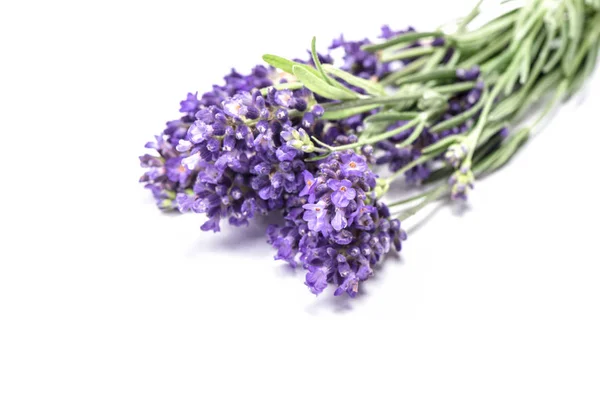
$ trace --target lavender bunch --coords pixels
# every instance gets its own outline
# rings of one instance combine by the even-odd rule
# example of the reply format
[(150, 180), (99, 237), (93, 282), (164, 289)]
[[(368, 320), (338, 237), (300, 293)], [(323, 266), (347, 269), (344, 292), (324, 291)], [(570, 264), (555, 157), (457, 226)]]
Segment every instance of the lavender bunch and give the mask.
[[(141, 166), (147, 170), (140, 179), (153, 194), (160, 210), (174, 210), (178, 208), (176, 197), (178, 193), (190, 192), (197, 177), (198, 170), (189, 170), (181, 161), (191, 153), (184, 142), (178, 149), (179, 140), (186, 140), (188, 130), (197, 121), (197, 113), (210, 107), (223, 109), (223, 102), (238, 94), (250, 93), (254, 90), (267, 88), (276, 84), (280, 87), (302, 88), (301, 84), (288, 84), (288, 79), (295, 80), (294, 76), (284, 72), (278, 72), (272, 67), (257, 64), (248, 75), (241, 74), (234, 69), (224, 77), (225, 85), (214, 85), (211, 90), (198, 97), (198, 93), (188, 93), (187, 98), (180, 103), (180, 112), (184, 114), (180, 119), (167, 122), (167, 128), (152, 141), (146, 144), (146, 148), (157, 151), (157, 155), (145, 154), (140, 157)], [(344, 69), (358, 71), (361, 75), (370, 78), (376, 76), (384, 64), (379, 63), (376, 56), (361, 49), (362, 45), (370, 43), (367, 39), (359, 41), (346, 41), (341, 37), (333, 42), (330, 49), (343, 48)], [(333, 124), (329, 123), (326, 128), (321, 123), (315, 127), (321, 131), (323, 141), (334, 144), (346, 144), (357, 140), (352, 131), (361, 124), (366, 115), (356, 115)], [(314, 59), (324, 62), (333, 62), (329, 55), (315, 54), (313, 59), (296, 61), (300, 63), (314, 65)], [(403, 31), (393, 31), (385, 25), (382, 29), (382, 37), (403, 33)], [(310, 112), (302, 123), (311, 125), (315, 121)], [(360, 92), (361, 88), (353, 88)], [(321, 97), (320, 101), (327, 101)]]
[[(249, 77), (239, 75), (223, 88), (216, 87), (200, 101), (193, 95), (181, 104), (184, 117), (168, 125), (167, 130), (150, 145), (160, 155), (141, 157), (142, 165), (149, 169), (141, 179), (151, 189), (161, 208), (204, 213), (209, 217), (201, 229), (218, 231), (222, 218), (235, 226), (246, 225), (255, 215), (276, 212), (283, 214), (283, 225), (268, 227), (268, 241), (276, 250), (275, 258), (307, 270), (305, 282), (312, 293), (319, 294), (330, 284), (336, 287), (334, 294), (356, 296), (360, 282), (367, 280), (383, 257), (392, 251), (399, 251), (406, 236), (399, 225), (431, 202), (447, 197), (465, 201), (476, 177), (490, 173), (506, 163), (558, 101), (575, 92), (595, 68), (600, 40), (600, 4), (596, 1), (553, 1), (531, 0), (525, 6), (517, 6), (474, 31), (467, 28), (479, 13), (479, 3), (454, 32), (381, 29), (383, 42), (346, 42), (342, 36), (329, 48), (344, 50), (340, 61), (328, 54), (318, 54), (313, 38), (309, 61), (289, 60), (269, 54), (262, 57), (270, 67), (257, 67)], [(422, 188), (418, 194), (387, 201), (389, 187), (400, 180)], [(532, 116), (532, 104), (546, 103)]]
[(401, 242), (407, 235), (401, 230), (399, 220), (390, 218), (390, 211), (376, 196), (377, 176), (370, 170), (365, 158), (352, 151), (335, 152), (320, 163), (315, 176), (307, 170), (303, 172), (305, 184), (296, 207), (286, 209), (285, 223), (284, 227), (270, 226), (268, 232), (269, 241), (277, 251), (276, 259), (287, 260), (294, 268), (299, 264), (308, 270), (305, 283), (314, 294), (320, 294), (330, 282), (337, 286), (335, 295), (346, 293), (353, 298), (357, 294), (359, 282), (367, 280), (373, 273), (373, 268), (390, 250), (401, 251)]

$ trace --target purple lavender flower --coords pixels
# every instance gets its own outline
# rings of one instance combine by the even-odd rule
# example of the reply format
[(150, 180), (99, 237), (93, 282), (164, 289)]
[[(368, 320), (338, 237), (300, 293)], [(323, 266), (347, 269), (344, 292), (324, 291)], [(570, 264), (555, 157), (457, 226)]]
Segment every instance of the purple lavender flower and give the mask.
[(275, 104), (287, 108), (292, 108), (296, 101), (293, 94), (291, 90), (279, 90), (281, 91), (276, 91), (273, 97)]
[(321, 201), (315, 204), (307, 204), (302, 207), (307, 211), (304, 212), (303, 219), (308, 222), (308, 228), (313, 231), (318, 232), (323, 232), (328, 231), (329, 223), (329, 219), (327, 211), (327, 204)]
[(222, 102), (224, 112), (229, 116), (234, 117), (248, 117), (248, 119), (257, 119), (259, 115), (258, 108), (252, 104), (252, 95), (248, 92), (240, 92)]
[(358, 293), (358, 286), (359, 280), (354, 272), (350, 272), (344, 279), (340, 286), (335, 290), (334, 295), (337, 296), (341, 295), (346, 292), (350, 297), (354, 298)]
[(456, 71), (456, 75), (460, 80), (467, 81), (473, 81), (477, 80), (480, 74), (480, 68), (477, 66), (475, 66), (469, 69), (460, 68)]
[(331, 196), (331, 201), (334, 205), (338, 207), (345, 208), (349, 203), (352, 200), (356, 197), (356, 190), (352, 188), (352, 184), (348, 179), (341, 180), (329, 179), (327, 184), (330, 189), (334, 190)]
[(344, 209), (339, 208), (335, 208), (335, 215), (332, 219), (331, 221), (331, 225), (335, 231), (339, 232), (343, 229), (348, 226), (348, 221), (346, 218)]
[(301, 197), (305, 196), (309, 196), (309, 201), (313, 203), (315, 192), (317, 182), (311, 172), (307, 170), (301, 173), (304, 180), (304, 188), (300, 191), (299, 196)]
[(451, 186), (451, 198), (455, 200), (466, 200), (468, 195), (469, 191), (474, 188), (474, 175), (468, 166), (463, 166), (456, 171), (449, 179), (449, 183)]
[(377, 37), (387, 40), (404, 33), (414, 32), (414, 28), (412, 27), (408, 27), (408, 29), (404, 30), (397, 31), (392, 29), (387, 25), (383, 25), (381, 28), (381, 34)]
[(328, 283), (328, 271), (326, 267), (320, 266), (321, 267), (308, 265), (308, 272), (306, 275), (305, 285), (307, 285), (312, 293), (318, 295), (327, 287)]
[[(366, 164), (365, 158), (350, 151), (339, 153), (333, 153), (319, 164), (316, 173), (304, 174), (307, 181), (313, 182), (307, 190), (306, 184), (302, 191), (305, 195), (311, 190), (313, 198), (308, 197), (308, 203), (296, 208), (288, 208), (284, 227), (270, 227), (269, 241), (279, 252), (283, 250), (287, 260), (295, 266), (299, 264), (308, 270), (305, 283), (313, 294), (320, 294), (329, 283), (336, 285), (335, 295), (346, 293), (352, 297), (356, 296), (360, 282), (368, 279), (373, 273), (373, 267), (393, 248), (399, 251), (401, 247), (401, 241), (406, 238), (398, 220), (392, 220), (386, 207), (374, 198), (374, 191), (376, 184), (376, 177), (370, 169), (366, 168), (362, 174), (355, 173), (356, 168), (346, 165), (351, 162), (361, 165)], [(355, 194), (348, 194), (352, 189)], [(285, 242), (280, 238), (286, 236)]]
[(179, 111), (183, 113), (189, 113), (196, 112), (199, 107), (200, 103), (200, 102), (197, 97), (198, 92), (194, 93), (195, 94), (189, 93), (187, 94), (187, 98), (180, 103), (180, 109)]
[(360, 176), (365, 173), (368, 169), (368, 167), (365, 159), (358, 155), (353, 152), (347, 152), (349, 153), (344, 153), (341, 157), (342, 166), (341, 167), (343, 173), (348, 176)]
[(178, 193), (176, 197), (176, 201), (178, 208), (182, 213), (187, 212), (199, 206), (199, 200), (191, 193)]
[(168, 179), (172, 181), (181, 185), (185, 185), (189, 178), (191, 174), (191, 172), (186, 166), (182, 164), (182, 158), (178, 157), (174, 158), (171, 158), (166, 161), (165, 166), (167, 171), (167, 175)]

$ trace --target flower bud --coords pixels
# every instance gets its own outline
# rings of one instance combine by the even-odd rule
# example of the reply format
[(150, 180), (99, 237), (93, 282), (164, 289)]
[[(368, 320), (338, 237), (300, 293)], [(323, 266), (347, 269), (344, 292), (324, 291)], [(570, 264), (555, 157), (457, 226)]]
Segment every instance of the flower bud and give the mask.
[(468, 153), (468, 149), (467, 145), (463, 143), (455, 144), (450, 146), (444, 155), (445, 161), (455, 168), (457, 168), (462, 161)]

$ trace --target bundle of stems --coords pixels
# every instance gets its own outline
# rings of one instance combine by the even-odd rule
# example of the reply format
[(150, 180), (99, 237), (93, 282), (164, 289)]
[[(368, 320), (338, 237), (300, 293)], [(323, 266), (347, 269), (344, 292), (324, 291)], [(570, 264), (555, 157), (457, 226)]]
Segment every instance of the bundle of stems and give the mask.
[[(402, 219), (411, 216), (425, 204), (450, 194), (455, 198), (465, 198), (474, 178), (495, 171), (509, 160), (556, 105), (576, 92), (595, 68), (600, 46), (600, 2), (579, 0), (531, 0), (510, 10), (476, 29), (469, 29), (480, 14), (481, 0), (452, 34), (440, 30), (425, 32), (409, 32), (380, 43), (363, 46), (363, 50), (375, 53), (382, 62), (411, 59), (412, 63), (387, 75), (377, 82), (362, 82), (329, 65), (319, 65), (307, 75), (307, 67), (294, 66), (282, 59), (268, 55), (264, 57), (266, 61), (295, 75), (298, 79), (297, 87), (305, 85), (315, 92), (336, 101), (323, 104), (325, 111), (323, 119), (336, 120), (375, 110), (379, 112), (365, 120), (366, 127), (356, 143), (333, 147), (314, 139), (321, 148), (319, 159), (325, 158), (332, 152), (359, 148), (368, 144), (374, 144), (415, 127), (411, 135), (395, 147), (402, 148), (412, 145), (426, 129), (434, 135), (468, 122), (469, 130), (449, 136), (421, 149), (421, 155), (388, 177), (380, 195), (384, 195), (390, 183), (401, 178), (410, 169), (433, 160), (444, 154), (447, 162), (434, 162), (432, 174), (423, 181), (425, 193), (395, 201), (387, 206), (403, 206), (414, 201), (421, 202), (402, 212)], [(475, 69), (480, 70), (479, 80), (485, 82), (485, 89), (475, 105), (450, 119), (440, 118), (448, 108), (454, 94), (470, 90), (477, 86), (477, 82), (461, 80), (461, 73)], [(332, 79), (334, 75), (368, 91), (366, 95), (348, 95), (348, 91)], [(407, 122), (398, 129), (391, 131), (386, 129), (400, 119)], [(450, 186), (440, 185), (440, 181), (449, 178)], [(408, 45), (420, 41), (419, 48)], [(331, 88), (341, 90), (332, 95)], [(436, 41), (444, 45), (433, 46)]]

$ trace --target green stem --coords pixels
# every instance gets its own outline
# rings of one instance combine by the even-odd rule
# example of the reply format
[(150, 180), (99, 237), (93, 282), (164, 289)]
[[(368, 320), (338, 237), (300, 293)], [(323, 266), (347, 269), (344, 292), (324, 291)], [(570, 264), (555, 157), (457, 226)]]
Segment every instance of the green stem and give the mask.
[(377, 44), (364, 45), (360, 48), (365, 51), (372, 52), (385, 49), (398, 44), (403, 43), (413, 42), (417, 40), (422, 38), (435, 37), (442, 37), (444, 36), (442, 32), (410, 32), (395, 37), (387, 41)]
[(365, 123), (391, 122), (411, 120), (419, 116), (420, 112), (400, 112), (391, 111), (387, 112), (383, 112), (370, 116), (365, 119)]
[(452, 68), (442, 68), (438, 69), (435, 69), (431, 71), (403, 78), (398, 80), (396, 84), (418, 83), (428, 81), (440, 79), (445, 79), (456, 78), (456, 69)]
[(419, 57), (432, 54), (437, 49), (434, 47), (418, 47), (416, 48), (411, 48), (400, 52), (394, 53), (389, 54), (383, 53), (380, 58), (381, 62), (385, 63), (398, 60), (402, 60)]
[(526, 141), (530, 133), (538, 124), (542, 122), (566, 93), (568, 86), (568, 80), (564, 79), (560, 84), (553, 97), (544, 108), (535, 121), (528, 126), (521, 129), (511, 136), (503, 146), (494, 153), (473, 168), (475, 173), (479, 175), (492, 172), (505, 164), (517, 151), (521, 146), (522, 143)]
[(503, 128), (508, 127), (506, 122), (502, 121), (496, 121), (487, 124), (480, 137), (479, 140), (480, 143), (484, 143), (490, 138), (497, 133)]
[(451, 68), (455, 68), (458, 64), (460, 60), (462, 55), (460, 50), (456, 49), (453, 53), (451, 57), (447, 63), (447, 67)]
[(393, 208), (393, 207), (406, 204), (430, 195), (434, 190), (428, 190), (428, 191), (400, 200), (395, 201), (390, 203), (386, 201), (386, 206), (389, 208)]
[(422, 149), (421, 153), (426, 155), (427, 154), (434, 153), (438, 154), (445, 151), (448, 147), (465, 139), (465, 135), (451, 135), (444, 138)]
[(512, 30), (504, 34), (492, 44), (481, 51), (476, 53), (470, 57), (459, 64), (459, 66), (464, 67), (469, 67), (475, 65), (479, 65), (488, 60), (492, 56), (496, 54), (507, 47), (510, 43), (512, 39), (513, 35)]
[(428, 72), (439, 66), (447, 52), (447, 48), (437, 48), (433, 55), (427, 59), (427, 63), (424, 66), (422, 72)]
[(313, 61), (313, 62), (320, 75), (325, 81), (325, 82), (330, 85), (334, 85), (333, 84), (331, 80), (324, 70), (319, 59), (318, 54), (316, 48), (316, 37), (313, 37), (311, 44), (311, 53)]
[(474, 88), (477, 84), (477, 82), (461, 82), (457, 83), (435, 87), (434, 90), (440, 94), (453, 94), (468, 91)]
[(489, 75), (497, 71), (505, 69), (505, 65), (510, 64), (510, 63), (514, 56), (515, 51), (508, 48), (498, 56), (486, 62), (480, 66), (481, 70), (484, 75)]
[(396, 129), (374, 136), (369, 137), (364, 140), (359, 140), (358, 142), (340, 146), (333, 147), (328, 145), (313, 137), (312, 138), (315, 142), (329, 150), (331, 152), (347, 150), (356, 148), (361, 147), (365, 145), (373, 144), (387, 139), (403, 132), (412, 128), (416, 126), (423, 121), (426, 117), (419, 113), (419, 117), (400, 127)]
[[(510, 77), (510, 67), (509, 71), (503, 75), (497, 83), (493, 90), (484, 107), (481, 115), (477, 124), (472, 133), (468, 136), (469, 144), (469, 153), (466, 159), (467, 163), (470, 163), (481, 134), (487, 122), (488, 117), (494, 104), (495, 99), (501, 92), (505, 83), (506, 83), (506, 79)], [(513, 62), (519, 61), (517, 57)]]
[[(563, 78), (561, 70), (558, 69), (553, 72), (544, 76), (537, 82), (535, 87), (529, 92), (526, 102), (531, 104), (536, 102), (540, 100), (543, 95), (544, 95), (550, 90), (558, 85)], [(514, 120), (518, 120), (528, 111), (528, 107), (523, 107), (518, 111), (512, 119)]]
[[(570, 96), (582, 86), (586, 78), (592, 74), (598, 61), (598, 55), (600, 51), (600, 47), (595, 45), (590, 51), (587, 56), (585, 65), (581, 71), (573, 78), (568, 90), (568, 95)], [(600, 44), (600, 36), (598, 41)]]
[[(527, 74), (529, 73), (528, 69), (529, 69), (532, 61), (531, 56), (533, 47), (536, 47), (535, 54), (539, 50), (545, 35), (541, 34), (539, 38), (535, 37), (541, 29), (543, 25), (543, 20), (539, 20), (534, 26), (534, 33), (519, 41), (520, 45), (513, 60), (513, 63), (509, 69), (505, 74), (507, 79), (503, 94), (508, 95), (513, 92), (513, 90), (519, 81), (519, 78), (524, 71), (523, 65), (527, 64)], [(546, 48), (549, 45), (549, 41), (546, 41)], [(515, 45), (516, 41), (512, 42), (511, 46)], [(537, 61), (541, 61), (539, 57)]]
[(421, 58), (405, 66), (397, 71), (393, 72), (381, 79), (380, 84), (385, 85), (390, 85), (395, 82), (399, 79), (412, 73), (417, 71), (423, 67), (427, 62), (427, 58)]
[(428, 205), (432, 202), (448, 194), (450, 190), (446, 185), (442, 185), (434, 190), (427, 196), (425, 198), (422, 202), (415, 206), (410, 208), (407, 210), (399, 214), (398, 219), (402, 222), (406, 221), (409, 218)]
[(327, 103), (323, 104), (325, 111), (337, 111), (347, 109), (360, 107), (368, 105), (376, 105), (380, 106), (394, 104), (400, 101), (409, 100), (417, 100), (422, 96), (423, 92), (415, 92), (415, 93), (373, 97), (365, 99), (351, 100), (338, 103)]
[(462, 20), (458, 26), (457, 30), (458, 32), (462, 32), (465, 30), (469, 23), (471, 23), (480, 13), (480, 7), (483, 2), (483, 0), (479, 0), (477, 4), (476, 5), (466, 17)]
[(510, 13), (504, 15), (474, 31), (462, 34), (458, 34), (451, 36), (451, 39), (459, 49), (478, 49), (485, 46), (489, 41), (489, 37), (498, 37), (504, 31), (510, 28), (515, 22), (518, 16), (518, 13)]
[[(502, 138), (499, 136), (494, 137), (493, 140), (489, 140), (490, 134), (483, 143), (476, 149), (473, 160), (473, 168), (475, 175), (477, 175), (476, 171), (482, 162), (486, 154), (488, 154), (490, 150), (501, 142)], [(455, 170), (452, 166), (444, 166), (444, 167), (434, 170), (430, 175), (422, 184), (430, 184), (438, 182), (438, 181), (448, 179)], [(495, 133), (500, 129), (497, 129), (493, 132)]]
[(423, 131), (425, 126), (426, 120), (424, 117), (414, 130), (413, 132), (407, 139), (400, 143), (396, 145), (396, 148), (401, 149), (409, 146), (420, 136)]
[(414, 127), (418, 125), (425, 117), (421, 115), (417, 118), (416, 118), (404, 125), (396, 129), (389, 131), (383, 133), (375, 136), (372, 136), (363, 141), (338, 147), (334, 147), (333, 150), (338, 151), (355, 148), (365, 145), (372, 144), (385, 140), (390, 138)]
[[(421, 89), (407, 94), (401, 93), (388, 96), (376, 96), (369, 98), (353, 100), (349, 100), (337, 103), (328, 103), (322, 104), (324, 108), (327, 112), (338, 111), (371, 105), (375, 106), (394, 105), (401, 101), (412, 100), (417, 100), (421, 98), (425, 92), (432, 89)], [(475, 87), (476, 82), (462, 82), (443, 86), (439, 86), (433, 89), (440, 94), (450, 94), (467, 91)]]
[(576, 53), (575, 57), (571, 61), (567, 68), (567, 72), (566, 74), (569, 78), (573, 76), (575, 72), (583, 61), (590, 49), (594, 45), (598, 46), (598, 39), (599, 38), (595, 37), (600, 35), (600, 13), (592, 20), (591, 24), (595, 29), (590, 32), (585, 39), (583, 44), (580, 49)]
[(562, 58), (565, 53), (568, 46), (568, 28), (566, 20), (562, 20), (562, 22), (559, 27), (559, 36), (561, 39), (559, 43), (559, 47), (555, 51), (546, 64), (543, 69), (543, 73), (547, 73), (553, 69), (560, 63)]

